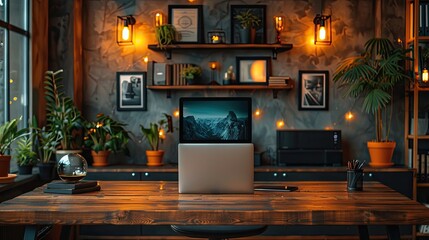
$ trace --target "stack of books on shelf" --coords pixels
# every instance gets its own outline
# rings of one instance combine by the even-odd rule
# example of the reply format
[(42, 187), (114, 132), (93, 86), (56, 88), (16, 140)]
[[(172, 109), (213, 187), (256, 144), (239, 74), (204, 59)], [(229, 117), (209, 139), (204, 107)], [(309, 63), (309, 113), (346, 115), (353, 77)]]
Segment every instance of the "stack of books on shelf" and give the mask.
[(159, 63), (151, 60), (148, 64), (148, 85), (162, 86), (166, 85), (167, 86), (173, 86), (188, 85), (184, 77), (182, 77), (182, 71), (186, 68), (191, 66), (195, 66), (194, 64), (184, 63), (171, 64), (163, 63)]
[(45, 189), (44, 188), (44, 193), (48, 193), (69, 194), (73, 194), (84, 193), (88, 192), (99, 191), (101, 188), (97, 181), (80, 181), (75, 183), (71, 183), (60, 181), (53, 181), (55, 182), (48, 183)]
[(271, 86), (273, 86), (284, 87), (288, 85), (288, 80), (289, 82), (290, 78), (289, 76), (270, 76), (268, 81), (268, 85)]

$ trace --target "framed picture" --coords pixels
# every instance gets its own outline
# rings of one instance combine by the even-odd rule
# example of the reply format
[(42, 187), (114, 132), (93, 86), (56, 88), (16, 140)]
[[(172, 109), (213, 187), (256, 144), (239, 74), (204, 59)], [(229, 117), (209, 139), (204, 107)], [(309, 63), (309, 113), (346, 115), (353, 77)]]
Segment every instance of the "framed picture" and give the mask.
[(117, 111), (130, 111), (134, 110), (147, 111), (147, 93), (146, 86), (147, 82), (146, 77), (146, 72), (117, 72)]
[[(266, 5), (231, 5), (231, 43), (251, 43), (262, 44), (266, 43)], [(244, 25), (253, 25), (254, 29), (252, 31), (250, 27), (243, 28)], [(246, 19), (250, 19), (250, 21), (246, 21)], [(254, 31), (254, 35), (250, 32)]]
[(270, 57), (236, 57), (237, 75), (237, 79), (239, 84), (250, 84), (267, 85), (269, 76), (270, 75), (271, 67)]
[(203, 9), (202, 5), (168, 5), (169, 13), (168, 19), (170, 24), (174, 26), (176, 30), (176, 42), (183, 43), (202, 43), (204, 38), (203, 19)]
[(328, 110), (329, 88), (329, 71), (299, 71), (299, 110)]

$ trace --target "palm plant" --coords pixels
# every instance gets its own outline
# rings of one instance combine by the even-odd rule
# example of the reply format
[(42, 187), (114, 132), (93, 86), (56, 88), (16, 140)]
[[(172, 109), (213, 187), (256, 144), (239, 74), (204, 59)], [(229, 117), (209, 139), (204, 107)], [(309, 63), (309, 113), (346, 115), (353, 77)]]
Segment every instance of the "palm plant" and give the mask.
[(389, 138), (393, 108), (392, 104), (389, 112), (387, 107), (392, 100), (393, 90), (396, 84), (410, 78), (405, 74), (404, 65), (404, 61), (408, 60), (407, 55), (407, 50), (393, 44), (389, 39), (381, 38), (372, 38), (365, 43), (364, 52), (360, 55), (347, 58), (341, 61), (334, 73), (332, 80), (338, 84), (340, 88), (346, 88), (345, 95), (351, 97), (356, 98), (363, 97), (363, 110), (368, 113), (374, 114), (375, 118), (376, 142), (388, 142)]

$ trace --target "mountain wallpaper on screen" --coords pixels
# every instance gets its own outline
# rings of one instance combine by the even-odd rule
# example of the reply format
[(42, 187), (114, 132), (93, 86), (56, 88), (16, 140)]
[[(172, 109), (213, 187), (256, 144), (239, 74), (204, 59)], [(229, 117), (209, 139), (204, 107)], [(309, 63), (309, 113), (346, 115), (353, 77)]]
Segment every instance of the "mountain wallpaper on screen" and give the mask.
[(192, 115), (184, 117), (183, 128), (183, 136), (185, 140), (214, 140), (212, 141), (221, 140), (241, 140), (246, 139), (246, 125), (248, 127), (247, 118), (238, 118), (234, 111), (230, 111), (224, 118), (197, 117)]

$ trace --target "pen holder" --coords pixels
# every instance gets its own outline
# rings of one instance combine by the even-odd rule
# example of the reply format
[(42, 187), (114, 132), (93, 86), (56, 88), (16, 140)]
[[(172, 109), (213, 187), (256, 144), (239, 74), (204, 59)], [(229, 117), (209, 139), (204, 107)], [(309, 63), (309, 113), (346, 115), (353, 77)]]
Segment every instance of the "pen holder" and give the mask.
[(363, 170), (361, 169), (357, 170), (348, 170), (347, 173), (347, 191), (351, 192), (354, 191), (362, 191), (363, 189)]

